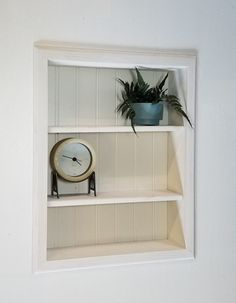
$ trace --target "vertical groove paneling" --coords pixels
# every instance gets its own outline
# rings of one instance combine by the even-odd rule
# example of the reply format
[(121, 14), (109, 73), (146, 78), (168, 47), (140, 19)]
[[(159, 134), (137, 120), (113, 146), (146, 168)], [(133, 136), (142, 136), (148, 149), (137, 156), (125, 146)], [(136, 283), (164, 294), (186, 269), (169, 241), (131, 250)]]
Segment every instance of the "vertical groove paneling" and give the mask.
[(60, 67), (56, 67), (55, 74), (56, 79), (55, 92), (56, 95), (55, 106), (56, 113), (55, 118), (55, 125), (60, 125), (59, 122), (59, 114), (60, 110), (59, 112), (60, 96)]
[(157, 228), (156, 227), (157, 223), (156, 225), (156, 213), (155, 206), (155, 202), (152, 202), (152, 223), (153, 221), (152, 228), (152, 237), (153, 241), (155, 239), (156, 231)]
[(152, 175), (153, 165), (152, 161), (153, 157), (152, 154), (153, 150), (152, 145), (152, 134), (150, 133), (139, 133), (136, 140), (136, 174), (135, 172), (136, 178), (136, 189), (141, 190), (152, 190)]
[[(130, 121), (126, 121), (117, 114), (115, 109), (122, 100), (121, 93), (122, 87), (116, 79), (120, 78), (126, 81), (132, 81), (133, 79), (130, 70), (122, 69), (118, 70), (114, 69), (103, 68), (69, 67), (62, 66), (58, 67), (53, 66), (49, 66), (49, 111), (51, 116), (49, 116), (49, 126), (53, 122), (54, 125), (66, 126), (81, 125), (123, 125), (127, 124), (130, 125)], [(162, 73), (150, 71), (142, 71), (143, 78), (152, 85), (155, 85)], [(165, 116), (161, 124), (166, 125), (168, 120)], [(58, 104), (54, 109), (53, 100), (55, 100)], [(58, 91), (54, 91), (52, 86), (57, 87)]]
[[(147, 203), (70, 207), (48, 209), (48, 247), (79, 246), (103, 243), (163, 239), (167, 238), (167, 202)], [(95, 148), (97, 159), (96, 171), (97, 187), (98, 191), (130, 190), (135, 189), (140, 190), (167, 189), (167, 133), (139, 133), (136, 137), (133, 133), (105, 134), (69, 134), (49, 135), (49, 152), (55, 143), (59, 140), (70, 137), (78, 137), (90, 143)], [(104, 69), (73, 67), (49, 67), (49, 125), (69, 126), (78, 125), (120, 125), (129, 124), (114, 111), (121, 100), (120, 90), (122, 86), (118, 83), (117, 77), (129, 82), (133, 78), (128, 70)], [(84, 182), (76, 184), (59, 180), (60, 193), (86, 192), (88, 183)], [(144, 77), (150, 84), (155, 84), (161, 73), (150, 71), (142, 71)], [(49, 166), (48, 183), (48, 190), (50, 194), (50, 168)], [(167, 124), (165, 118), (162, 123)]]
[(79, 207), (75, 207), (76, 220), (75, 223), (75, 234), (76, 236), (74, 242), (71, 246), (82, 246), (89, 245), (92, 243), (96, 243), (97, 239), (96, 238), (96, 207), (92, 206), (83, 206)]
[(111, 134), (103, 134), (99, 136), (99, 141), (98, 160), (99, 164), (98, 185), (98, 191), (113, 191), (115, 185), (114, 181), (115, 165), (115, 138), (116, 137)]
[(57, 209), (52, 209), (48, 208), (47, 215), (47, 247), (50, 248), (59, 247), (57, 246), (58, 230), (58, 226), (57, 217), (58, 219), (57, 213)]
[(157, 190), (166, 189), (167, 187), (167, 183), (168, 163), (167, 165), (168, 158), (167, 153), (168, 155), (168, 133), (155, 133), (154, 136), (155, 137), (154, 144), (155, 157), (154, 174), (154, 181), (155, 186), (154, 189)]
[[(129, 82), (133, 80), (132, 75), (130, 72), (130, 71), (123, 69), (118, 69), (120, 70), (116, 70), (116, 87), (117, 97), (116, 95), (117, 100), (117, 102), (116, 100), (117, 105), (121, 103), (123, 101), (121, 93), (121, 91), (123, 88), (121, 84), (117, 81), (119, 78), (123, 80), (124, 81), (129, 81)], [(116, 117), (117, 117), (116, 124), (119, 125), (130, 125), (130, 121), (125, 120), (123, 117), (122, 118), (119, 112)]]
[(116, 204), (114, 204), (114, 230), (115, 228), (114, 235), (114, 240), (112, 241), (117, 242), (118, 236), (118, 205)]
[(59, 85), (58, 89), (59, 93), (59, 106), (58, 110), (59, 114), (59, 122), (58, 120), (59, 125), (65, 125), (72, 126), (76, 124), (76, 68), (68, 67), (59, 67)]
[(100, 98), (99, 94), (100, 90), (100, 69), (98, 68), (96, 68), (96, 94), (95, 99), (96, 97), (95, 104), (95, 121), (94, 125), (99, 125), (99, 114), (100, 106), (99, 102)]
[(138, 203), (135, 205), (134, 212), (135, 216), (134, 220), (135, 240), (138, 241), (151, 240), (153, 235), (153, 207), (152, 203)]
[[(163, 239), (167, 239), (167, 202), (148, 203), (107, 205), (85, 206), (58, 208), (50, 208), (48, 211), (48, 247), (84, 246), (88, 245), (119, 242), (136, 241), (143, 241)], [(177, 217), (169, 217), (169, 227), (174, 225)]]
[(76, 233), (75, 230), (76, 215), (75, 212), (74, 207), (66, 207), (64, 208), (58, 208), (54, 210), (50, 209), (48, 211), (48, 247), (62, 247), (71, 246), (72, 243), (75, 244)]
[(97, 70), (94, 68), (79, 68), (78, 76), (77, 78), (78, 84), (77, 82), (78, 88), (77, 98), (78, 106), (77, 104), (78, 110), (78, 121), (79, 125), (96, 125), (97, 109), (96, 103), (97, 97)]
[(134, 154), (134, 141), (133, 139), (135, 135), (133, 134), (125, 133), (116, 135), (117, 140), (116, 143), (116, 163), (117, 163), (115, 179), (116, 179), (116, 188), (118, 191), (121, 190), (133, 190), (134, 188), (134, 163), (135, 159)]
[(168, 134), (166, 133), (155, 133), (153, 134), (154, 138), (153, 144), (154, 143), (153, 149), (154, 153), (153, 173), (154, 181), (154, 188), (155, 190), (159, 190), (166, 189), (167, 187), (167, 154)]
[(114, 241), (115, 237), (115, 213), (114, 208), (116, 207), (112, 204), (113, 205), (101, 205), (97, 206), (97, 211), (98, 211), (97, 215), (98, 225), (98, 237), (97, 242), (98, 244), (115, 242)]
[(154, 226), (154, 239), (167, 239), (168, 230), (167, 229), (167, 206), (168, 202), (160, 202), (158, 203), (154, 203), (154, 214), (155, 219)]
[(79, 98), (79, 93), (80, 89), (79, 84), (79, 69), (77, 68), (75, 68), (75, 94), (76, 92), (75, 99), (75, 126), (78, 126), (79, 124), (79, 105), (78, 107), (79, 100), (78, 102)]
[(98, 98), (99, 102), (98, 115), (98, 125), (115, 125), (116, 121), (116, 114), (115, 110), (116, 106), (116, 87), (115, 70), (113, 69), (100, 69), (99, 74)]
[(134, 188), (136, 191), (137, 187), (137, 177), (136, 179), (137, 173), (137, 136), (134, 136), (134, 176), (133, 174), (134, 182)]
[(133, 216), (133, 209), (132, 205), (127, 203), (128, 204), (125, 204), (117, 205), (117, 235), (116, 241), (118, 242), (122, 242), (133, 241), (134, 239), (134, 235)]

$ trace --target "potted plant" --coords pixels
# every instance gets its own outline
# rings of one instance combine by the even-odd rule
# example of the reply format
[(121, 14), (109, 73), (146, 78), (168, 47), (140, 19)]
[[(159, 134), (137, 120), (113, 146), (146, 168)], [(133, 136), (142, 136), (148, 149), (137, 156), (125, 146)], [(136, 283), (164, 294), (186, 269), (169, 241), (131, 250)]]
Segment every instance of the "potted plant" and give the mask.
[(174, 95), (167, 94), (167, 89), (163, 89), (168, 76), (168, 72), (164, 77), (161, 82), (152, 87), (147, 83), (144, 80), (138, 68), (135, 68), (136, 74), (136, 78), (131, 83), (123, 81), (122, 79), (117, 79), (123, 87), (122, 96), (123, 101), (119, 104), (117, 108), (117, 112), (121, 112), (121, 115), (125, 117), (125, 119), (130, 119), (133, 130), (136, 134), (135, 125), (158, 125), (163, 116), (163, 103), (165, 102), (171, 106), (174, 110), (185, 118), (192, 128), (191, 121), (183, 109), (178, 97)]

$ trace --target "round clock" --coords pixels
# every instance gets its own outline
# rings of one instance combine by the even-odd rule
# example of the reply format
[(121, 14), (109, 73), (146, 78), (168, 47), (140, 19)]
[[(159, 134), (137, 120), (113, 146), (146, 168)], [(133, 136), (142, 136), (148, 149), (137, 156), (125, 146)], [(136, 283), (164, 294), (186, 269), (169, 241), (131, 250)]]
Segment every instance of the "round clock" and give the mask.
[(95, 166), (95, 152), (93, 148), (86, 141), (76, 138), (68, 138), (60, 141), (56, 143), (51, 151), (50, 156), (50, 162), (52, 167), (57, 173), (60, 177), (67, 181), (74, 182), (78, 182), (82, 181), (86, 179), (93, 173)]

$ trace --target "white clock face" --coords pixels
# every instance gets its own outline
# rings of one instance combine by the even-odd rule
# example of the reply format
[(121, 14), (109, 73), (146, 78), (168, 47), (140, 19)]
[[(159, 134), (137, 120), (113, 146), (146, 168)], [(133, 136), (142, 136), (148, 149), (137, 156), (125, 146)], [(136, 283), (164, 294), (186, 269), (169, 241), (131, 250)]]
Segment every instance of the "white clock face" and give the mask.
[(59, 153), (58, 157), (58, 161), (61, 168), (64, 173), (65, 174), (69, 176), (74, 176), (72, 177), (80, 176), (86, 172), (89, 168), (91, 164), (92, 159), (91, 154), (87, 147), (84, 145), (80, 143), (70, 143), (65, 145)]
[(95, 153), (91, 146), (86, 142), (82, 140), (74, 138), (68, 138), (70, 139), (65, 139), (58, 142), (54, 147), (51, 153), (52, 158), (51, 160), (52, 166), (62, 178), (68, 181), (77, 182), (85, 180), (88, 176), (92, 173), (95, 166)]

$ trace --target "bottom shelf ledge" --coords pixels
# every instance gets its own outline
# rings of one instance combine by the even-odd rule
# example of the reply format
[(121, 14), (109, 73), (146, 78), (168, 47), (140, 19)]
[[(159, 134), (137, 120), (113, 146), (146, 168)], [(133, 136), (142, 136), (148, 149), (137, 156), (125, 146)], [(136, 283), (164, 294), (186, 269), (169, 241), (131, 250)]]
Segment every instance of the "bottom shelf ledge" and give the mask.
[(104, 193), (98, 192), (97, 196), (89, 195), (61, 195), (59, 199), (55, 197), (49, 196), (48, 201), (47, 207), (63, 207), (85, 205), (92, 205), (130, 203), (155, 202), (172, 201), (181, 200), (183, 196), (179, 193), (168, 190), (148, 191), (137, 190), (135, 191), (131, 191), (109, 192), (102, 192)]
[(169, 240), (157, 240), (155, 241), (146, 241), (128, 242), (105, 244), (94, 245), (77, 247), (72, 247), (54, 248), (48, 249), (47, 257), (48, 261), (61, 260), (75, 259), (95, 257), (120, 255), (131, 254), (143, 253), (156, 252), (170, 251), (179, 250), (184, 250), (184, 248)]

